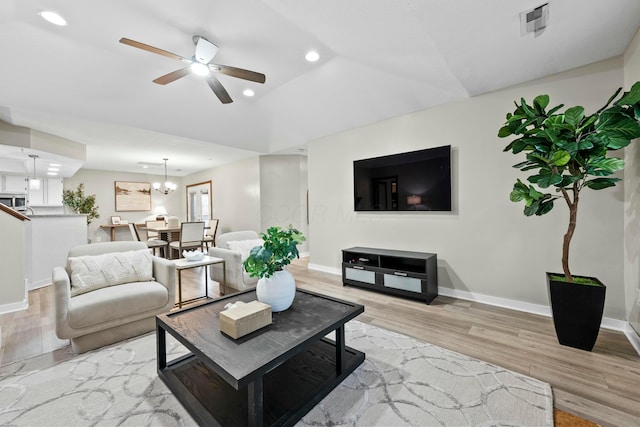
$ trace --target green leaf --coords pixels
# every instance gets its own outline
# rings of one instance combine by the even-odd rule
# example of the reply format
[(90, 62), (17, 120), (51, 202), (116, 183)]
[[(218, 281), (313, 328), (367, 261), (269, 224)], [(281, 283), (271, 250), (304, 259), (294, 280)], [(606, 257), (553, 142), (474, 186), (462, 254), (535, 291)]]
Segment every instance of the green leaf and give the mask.
[(531, 110), (531, 107), (529, 107), (524, 99), (525, 98), (521, 98), (521, 107), (525, 114), (529, 117), (534, 116), (535, 114), (533, 110)]
[[(596, 125), (596, 129), (603, 138), (608, 138), (609, 142), (606, 148), (615, 149), (628, 145), (628, 141), (625, 145), (624, 142), (640, 137), (640, 124), (635, 120), (622, 113), (620, 109), (615, 106), (610, 109), (605, 111), (601, 114), (599, 122)], [(616, 148), (617, 144), (621, 146)], [(612, 142), (615, 146), (611, 146)]]
[(560, 150), (553, 153), (553, 154), (550, 160), (551, 163), (556, 166), (564, 166), (570, 161), (571, 157), (570, 153), (564, 150)]
[(598, 190), (606, 188), (615, 186), (617, 182), (621, 180), (618, 178), (598, 178), (585, 182), (585, 186), (595, 190)]
[(612, 158), (600, 158), (593, 161), (589, 162), (589, 166), (601, 169), (608, 172), (612, 173), (623, 169), (625, 164), (623, 160), (618, 158), (610, 157)]
[(570, 108), (565, 111), (564, 121), (572, 126), (572, 129), (576, 129), (584, 117), (584, 108), (580, 106), (576, 106)]
[(593, 148), (594, 146), (593, 142), (587, 139), (583, 140), (581, 140), (578, 144), (578, 150), (587, 150)]
[(581, 132), (592, 124), (596, 121), (597, 117), (596, 115), (592, 115), (584, 122), (581, 125), (577, 130), (577, 132)]
[(533, 104), (542, 114), (548, 105), (550, 100), (549, 95), (543, 94), (545, 95), (540, 95), (534, 98)]
[(498, 135), (498, 137), (503, 138), (512, 135), (512, 133), (509, 127), (508, 126), (504, 126), (499, 130)]
[(640, 81), (634, 84), (629, 91), (624, 93), (622, 97), (614, 104), (618, 105), (631, 105), (636, 104), (640, 102)]
[(537, 181), (537, 185), (542, 188), (547, 188), (553, 185), (559, 184), (561, 183), (563, 179), (561, 175), (557, 174), (551, 174), (553, 175), (543, 177)]
[(557, 106), (552, 108), (547, 114), (548, 116), (552, 116), (553, 114), (565, 106), (563, 105), (565, 104), (561, 104)]
[(541, 216), (547, 213), (552, 210), (554, 206), (554, 202), (553, 199), (551, 200), (547, 200), (543, 202), (541, 202), (539, 207), (537, 211), (536, 210), (536, 215)]

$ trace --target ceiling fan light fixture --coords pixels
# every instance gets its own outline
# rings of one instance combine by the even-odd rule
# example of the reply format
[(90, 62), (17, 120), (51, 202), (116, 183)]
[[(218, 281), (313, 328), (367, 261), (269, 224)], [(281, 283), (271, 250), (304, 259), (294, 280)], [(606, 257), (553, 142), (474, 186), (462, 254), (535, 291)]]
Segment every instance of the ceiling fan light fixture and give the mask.
[(243, 91), (243, 95), (247, 97), (253, 97), (255, 94), (256, 93), (252, 90), (250, 89), (246, 89)]
[(38, 13), (40, 17), (41, 17), (48, 22), (55, 25), (60, 26), (67, 26), (68, 24), (66, 20), (60, 15), (58, 13), (51, 11), (42, 11)]
[(201, 76), (205, 76), (209, 74), (209, 70), (208, 66), (202, 63), (198, 62), (193, 62), (190, 67), (193, 72), (197, 75)]
[(306, 53), (305, 58), (308, 62), (313, 62), (311, 63), (318, 61), (320, 57), (318, 52), (312, 50)]

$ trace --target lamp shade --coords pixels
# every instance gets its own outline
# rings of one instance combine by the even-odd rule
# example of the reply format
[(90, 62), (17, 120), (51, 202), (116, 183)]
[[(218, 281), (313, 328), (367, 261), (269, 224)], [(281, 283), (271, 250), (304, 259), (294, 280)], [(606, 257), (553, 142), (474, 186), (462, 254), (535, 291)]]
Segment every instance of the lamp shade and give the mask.
[(421, 203), (421, 197), (417, 195), (411, 195), (407, 197), (407, 204), (412, 205), (416, 205)]
[(168, 213), (165, 207), (163, 206), (156, 206), (153, 211), (153, 214), (156, 215), (167, 215)]

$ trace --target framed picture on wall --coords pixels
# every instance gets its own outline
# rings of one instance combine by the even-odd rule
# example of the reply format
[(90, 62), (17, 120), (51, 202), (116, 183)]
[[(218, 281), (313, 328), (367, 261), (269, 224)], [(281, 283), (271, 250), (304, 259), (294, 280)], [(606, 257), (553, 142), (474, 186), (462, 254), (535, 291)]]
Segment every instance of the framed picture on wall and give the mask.
[(119, 212), (126, 211), (151, 211), (151, 184), (148, 182), (137, 182), (115, 181), (115, 210)]

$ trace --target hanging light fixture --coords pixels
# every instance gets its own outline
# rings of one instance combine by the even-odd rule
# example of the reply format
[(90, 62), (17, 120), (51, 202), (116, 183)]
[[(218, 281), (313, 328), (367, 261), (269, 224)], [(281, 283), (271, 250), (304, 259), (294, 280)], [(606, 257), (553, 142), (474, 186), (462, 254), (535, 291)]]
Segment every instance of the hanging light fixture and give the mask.
[(165, 177), (164, 186), (165, 187), (161, 188), (161, 184), (158, 182), (153, 183), (153, 188), (158, 191), (166, 195), (170, 193), (171, 192), (176, 190), (177, 186), (176, 184), (168, 181), (167, 172), (167, 164), (168, 158), (164, 158), (164, 163)]
[(33, 178), (28, 179), (29, 183), (29, 189), (32, 190), (39, 190), (41, 182), (39, 181), (41, 180), (36, 177), (36, 160), (39, 156), (35, 154), (29, 154), (28, 157), (32, 158), (34, 166), (33, 167)]

